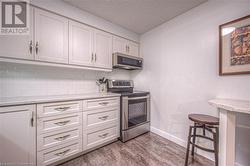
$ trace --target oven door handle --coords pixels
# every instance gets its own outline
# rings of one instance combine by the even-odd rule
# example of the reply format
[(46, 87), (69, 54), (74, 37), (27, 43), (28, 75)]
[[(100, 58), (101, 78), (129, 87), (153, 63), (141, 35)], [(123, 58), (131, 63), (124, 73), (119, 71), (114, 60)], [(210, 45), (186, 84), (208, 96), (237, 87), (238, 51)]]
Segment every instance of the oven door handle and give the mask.
[(149, 95), (141, 97), (135, 97), (127, 98), (127, 100), (134, 100), (145, 99), (149, 98)]

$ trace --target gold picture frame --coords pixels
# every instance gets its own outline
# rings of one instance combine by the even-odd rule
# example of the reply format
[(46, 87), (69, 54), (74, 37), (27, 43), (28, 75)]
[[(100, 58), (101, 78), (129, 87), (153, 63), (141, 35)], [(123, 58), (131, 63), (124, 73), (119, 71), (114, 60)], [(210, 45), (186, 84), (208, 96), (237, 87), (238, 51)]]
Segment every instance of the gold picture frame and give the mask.
[(219, 26), (219, 75), (233, 75), (246, 74), (250, 74), (250, 15), (243, 17), (226, 23)]

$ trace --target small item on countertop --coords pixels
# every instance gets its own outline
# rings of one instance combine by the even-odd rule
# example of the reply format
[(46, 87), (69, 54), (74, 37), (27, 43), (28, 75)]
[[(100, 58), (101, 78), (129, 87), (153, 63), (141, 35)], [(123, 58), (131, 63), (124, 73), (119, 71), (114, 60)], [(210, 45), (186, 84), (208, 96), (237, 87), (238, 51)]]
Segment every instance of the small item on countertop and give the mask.
[(97, 80), (96, 82), (99, 87), (99, 92), (103, 92), (101, 93), (107, 92), (107, 80), (104, 76), (103, 78)]

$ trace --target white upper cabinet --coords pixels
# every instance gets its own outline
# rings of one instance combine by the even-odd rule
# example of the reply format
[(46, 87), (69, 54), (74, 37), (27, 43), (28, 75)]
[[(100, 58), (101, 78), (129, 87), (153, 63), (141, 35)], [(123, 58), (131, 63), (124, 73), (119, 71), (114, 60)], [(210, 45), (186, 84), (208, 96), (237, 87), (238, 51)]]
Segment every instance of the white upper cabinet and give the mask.
[(103, 68), (112, 69), (112, 35), (108, 33), (99, 30), (95, 30), (94, 37), (94, 55), (95, 66), (98, 67)]
[(88, 26), (78, 23), (79, 22), (70, 21), (69, 24), (69, 63), (71, 64), (88, 66), (92, 66), (93, 64), (94, 58), (93, 47), (93, 43), (94, 29)]
[(38, 9), (35, 9), (35, 59), (41, 61), (51, 62), (62, 63), (68, 63), (68, 19), (49, 12)]
[(14, 58), (17, 59), (24, 59), (33, 60), (34, 58), (34, 51), (33, 47), (32, 47), (34, 43), (33, 38), (33, 9), (31, 6), (29, 21), (27, 22), (30, 26), (29, 27), (29, 34), (27, 35), (0, 35), (0, 57)]
[(139, 44), (122, 38), (120, 37), (114, 36), (113, 39), (113, 53), (119, 52), (120, 53), (124, 54), (138, 57), (139, 55)]
[(128, 44), (128, 53), (129, 55), (139, 57), (139, 44), (138, 44), (134, 42), (131, 42), (131, 40)]
[[(56, 14), (35, 7), (31, 7), (30, 14), (30, 21), (27, 23), (30, 24), (30, 31), (29, 35), (0, 35), (0, 56), (1, 60), (5, 61), (24, 63), (44, 64), (53, 66), (57, 66), (59, 65), (64, 66), (65, 64), (70, 67), (75, 67), (96, 68), (96, 70), (101, 70), (108, 71), (112, 70), (112, 54), (117, 52), (132, 56), (139, 56), (139, 44), (97, 29)], [(21, 60), (30, 60), (28, 61), (19, 61)]]
[(0, 109), (0, 162), (7, 165), (9, 164), (12, 165), (21, 164), (36, 165), (36, 142), (35, 111), (35, 105), (23, 105), (25, 106), (2, 107)]
[(119, 52), (120, 53), (127, 54), (127, 40), (124, 39), (119, 37), (113, 36), (113, 53)]

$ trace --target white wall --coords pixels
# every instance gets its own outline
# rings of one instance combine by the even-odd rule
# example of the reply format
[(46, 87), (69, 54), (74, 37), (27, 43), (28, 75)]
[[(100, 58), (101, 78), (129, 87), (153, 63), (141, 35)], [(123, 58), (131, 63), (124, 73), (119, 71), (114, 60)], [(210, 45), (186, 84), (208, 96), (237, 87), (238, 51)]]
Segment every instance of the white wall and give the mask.
[(130, 75), (128, 71), (119, 70), (115, 70), (111, 73), (85, 70), (68, 69), (52, 67), (36, 66), (19, 64), (13, 64), (0, 62), (0, 97), (8, 97), (31, 96), (58, 95), (67, 94), (74, 94), (93, 93), (98, 92), (99, 89), (95, 81), (99, 78), (106, 77), (112, 79), (129, 79)]
[[(154, 130), (171, 139), (176, 141), (181, 144), (186, 146), (185, 142), (187, 138), (188, 127), (189, 123), (187, 116), (191, 113), (201, 113), (213, 115), (218, 115), (216, 109), (209, 105), (207, 101), (216, 97), (240, 99), (250, 100), (250, 75), (230, 76), (218, 77), (218, 26), (221, 24), (249, 14), (250, 12), (250, 0), (246, 1), (209, 1), (201, 5), (146, 33), (141, 36), (141, 52), (145, 60), (144, 71), (133, 73), (133, 77), (137, 88), (150, 90), (152, 97), (152, 111), (151, 124)], [(247, 152), (250, 154), (250, 144)], [(246, 161), (239, 161), (242, 163)]]
[(62, 15), (76, 20), (81, 22), (95, 27), (106, 31), (117, 35), (134, 41), (139, 41), (139, 35), (124, 28), (118, 25), (112, 23), (99, 17), (93, 15), (89, 13), (79, 9), (66, 3), (61, 0), (30, 0), (33, 5), (49, 10)]

